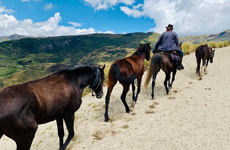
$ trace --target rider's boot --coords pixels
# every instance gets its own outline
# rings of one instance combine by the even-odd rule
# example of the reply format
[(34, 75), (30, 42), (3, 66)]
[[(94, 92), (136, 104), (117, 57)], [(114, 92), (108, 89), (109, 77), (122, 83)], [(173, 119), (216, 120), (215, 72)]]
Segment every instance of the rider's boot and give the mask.
[(178, 65), (177, 69), (179, 70), (183, 70), (184, 68), (183, 64), (182, 63), (183, 58), (181, 58), (181, 60), (179, 64)]

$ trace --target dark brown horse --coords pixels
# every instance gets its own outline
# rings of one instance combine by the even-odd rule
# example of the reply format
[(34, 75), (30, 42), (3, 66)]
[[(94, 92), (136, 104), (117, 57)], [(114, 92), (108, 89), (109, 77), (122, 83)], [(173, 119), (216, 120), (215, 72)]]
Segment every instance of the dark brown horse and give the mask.
[[(123, 88), (123, 93), (122, 91), (121, 99), (125, 107), (127, 113), (131, 112), (130, 111), (129, 107), (126, 102), (126, 95), (129, 89), (130, 84), (132, 84), (133, 96), (132, 95), (133, 103), (133, 107), (137, 99), (141, 89), (140, 88), (141, 84), (142, 76), (144, 72), (144, 59), (149, 60), (150, 58), (150, 49), (151, 51), (150, 43), (146, 43), (148, 44), (140, 44), (140, 45), (136, 51), (131, 56), (115, 61), (111, 66), (108, 75), (108, 87), (107, 94), (105, 100), (106, 107), (105, 108), (105, 121), (109, 121), (108, 111), (108, 107), (111, 93), (113, 89), (117, 82), (118, 81), (122, 84)], [(137, 92), (135, 97), (135, 89), (134, 80), (137, 79)]]
[[(21, 84), (11, 86), (4, 89), (0, 92), (0, 138), (4, 134), (15, 141), (17, 146), (17, 150), (29, 150), (38, 127), (38, 124), (41, 124), (56, 120), (57, 124), (60, 147), (61, 150), (64, 150), (74, 135), (74, 114), (76, 110), (78, 110), (82, 102), (82, 93), (85, 87), (89, 85), (89, 86), (96, 94), (96, 98), (101, 98), (103, 94), (104, 67), (100, 68), (93, 66), (82, 66), (72, 70), (64, 70), (41, 79)], [(69, 133), (67, 138), (63, 145), (64, 130), (63, 126), (63, 119), (67, 127)]]
[[(152, 93), (151, 95), (153, 100), (154, 96), (154, 92), (155, 82), (157, 75), (161, 68), (164, 71), (166, 76), (165, 77), (164, 84), (166, 91), (167, 95), (169, 92), (169, 91), (168, 87), (172, 88), (172, 85), (175, 79), (176, 71), (177, 73), (177, 68), (179, 64), (178, 61), (173, 60), (172, 57), (176, 57), (176, 58), (180, 59), (177, 53), (172, 52), (168, 52), (164, 51), (165, 52), (160, 52), (153, 55), (151, 59), (151, 64), (150, 62), (149, 68), (147, 74), (146, 80), (145, 81), (144, 86), (146, 89), (152, 77)], [(172, 72), (172, 79), (170, 84), (170, 77)], [(181, 45), (182, 43), (179, 44), (180, 49), (181, 49)], [(168, 86), (167, 85), (167, 81), (168, 83)]]
[[(207, 68), (209, 60), (210, 60), (210, 63), (213, 63), (214, 54), (215, 50), (211, 50), (213, 49), (207, 44), (203, 45), (201, 45), (197, 47), (195, 54), (197, 62), (196, 74), (199, 76), (199, 80), (202, 80), (203, 70), (206, 75), (207, 73)], [(202, 62), (202, 66), (200, 70), (200, 66), (201, 60), (203, 60)]]

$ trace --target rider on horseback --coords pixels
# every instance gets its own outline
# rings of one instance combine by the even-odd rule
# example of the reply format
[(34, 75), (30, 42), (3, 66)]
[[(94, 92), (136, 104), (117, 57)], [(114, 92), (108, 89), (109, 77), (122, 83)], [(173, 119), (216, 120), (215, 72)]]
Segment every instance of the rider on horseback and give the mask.
[(153, 53), (163, 51), (176, 51), (179, 56), (180, 56), (181, 60), (179, 64), (177, 69), (179, 70), (184, 69), (183, 64), (182, 66), (183, 51), (179, 48), (178, 44), (179, 46), (179, 40), (177, 35), (176, 32), (172, 31), (173, 29), (173, 25), (169, 24), (168, 25), (166, 28), (166, 32), (162, 33), (157, 42), (155, 46), (155, 51), (154, 49)]

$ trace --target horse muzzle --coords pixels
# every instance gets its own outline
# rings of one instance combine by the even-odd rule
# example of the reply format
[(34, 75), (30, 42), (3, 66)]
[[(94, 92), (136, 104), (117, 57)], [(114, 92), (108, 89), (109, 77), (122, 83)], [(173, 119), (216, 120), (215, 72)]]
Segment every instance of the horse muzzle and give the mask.
[(103, 91), (100, 92), (96, 94), (96, 98), (100, 99), (101, 98), (103, 97)]

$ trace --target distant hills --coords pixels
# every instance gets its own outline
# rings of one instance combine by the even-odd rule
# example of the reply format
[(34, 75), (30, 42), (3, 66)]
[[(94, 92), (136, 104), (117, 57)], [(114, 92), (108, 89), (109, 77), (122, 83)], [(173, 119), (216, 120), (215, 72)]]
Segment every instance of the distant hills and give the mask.
[(18, 40), (24, 38), (43, 38), (41, 37), (27, 36), (15, 34), (8, 36), (0, 36), (0, 42), (12, 40)]
[(227, 30), (219, 33), (206, 35), (194, 36), (190, 36), (180, 37), (179, 40), (183, 42), (190, 42), (194, 44), (198, 44), (204, 42), (208, 42), (213, 41), (217, 42), (222, 41), (230, 41), (230, 30)]
[[(203, 42), (216, 41), (214, 42), (223, 41), (230, 41), (230, 29), (219, 33), (213, 34), (201, 35), (195, 36), (191, 36), (179, 37), (180, 41), (185, 42), (190, 42), (194, 44), (198, 44)], [(0, 42), (12, 40), (18, 40), (24, 38), (50, 38), (48, 37), (43, 37), (27, 36), (15, 34), (12, 35), (8, 36), (0, 36)], [(155, 38), (157, 38), (161, 35), (157, 33), (152, 33), (154, 34), (150, 36), (155, 36)], [(110, 34), (112, 36), (117, 34)], [(132, 34), (134, 33), (130, 33), (128, 35)], [(81, 35), (79, 36), (83, 36), (85, 35)], [(150, 33), (145, 33), (148, 34)]]
[[(160, 35), (161, 34), (150, 32), (146, 33), (112, 34), (97, 34), (83, 35), (69, 36), (47, 37), (29, 37), (15, 34), (15, 35), (0, 37), (0, 60), (0, 88), (10, 85), (24, 82), (42, 77), (59, 70), (73, 67), (80, 64), (108, 64), (107, 66), (116, 60), (131, 54), (136, 50), (140, 43), (150, 42), (153, 49)], [(183, 42), (190, 42), (195, 44), (207, 41), (230, 41), (230, 29), (217, 34), (198, 36), (188, 36), (178, 38)]]

